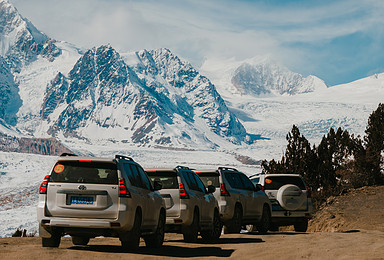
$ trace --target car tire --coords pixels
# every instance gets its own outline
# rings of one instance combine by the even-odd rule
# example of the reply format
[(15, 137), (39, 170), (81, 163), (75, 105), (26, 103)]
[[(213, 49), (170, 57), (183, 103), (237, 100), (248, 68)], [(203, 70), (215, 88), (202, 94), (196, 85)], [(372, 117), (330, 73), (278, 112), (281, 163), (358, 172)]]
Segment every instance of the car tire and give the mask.
[(157, 248), (162, 246), (164, 239), (164, 233), (165, 227), (166, 217), (165, 213), (161, 212), (159, 216), (158, 224), (156, 230), (154, 234), (145, 236), (144, 239), (147, 248)]
[(201, 235), (204, 240), (209, 241), (217, 241), (221, 235), (223, 225), (220, 219), (220, 218), (219, 214), (217, 210), (215, 210), (214, 215), (212, 226), (212, 229), (210, 230), (205, 230), (200, 232)]
[(263, 210), (262, 216), (260, 222), (256, 224), (256, 228), (259, 234), (266, 234), (269, 229), (271, 225), (271, 214), (270, 210), (268, 206), (264, 205)]
[(134, 225), (133, 226), (132, 230), (127, 233), (123, 238), (120, 238), (123, 250), (134, 251), (138, 249), (139, 248), (141, 232), (141, 215), (139, 211), (137, 211), (135, 215)]
[(84, 237), (72, 236), (72, 243), (75, 245), (87, 245), (89, 242), (90, 238), (88, 237)]
[(61, 235), (56, 234), (52, 234), (51, 238), (42, 238), (42, 247), (59, 247), (61, 240)]
[(193, 220), (191, 224), (192, 225), (186, 226), (188, 227), (183, 228), (183, 237), (185, 242), (192, 243), (196, 242), (197, 240), (199, 229), (199, 216), (197, 212), (198, 211), (195, 211), (193, 216)]
[(304, 219), (300, 221), (299, 221), (294, 224), (294, 228), (295, 232), (306, 232), (308, 227), (308, 219)]
[(299, 209), (303, 204), (306, 201), (307, 197), (298, 186), (291, 184), (286, 184), (279, 188), (279, 189), (276, 196), (280, 206), (286, 210), (291, 211)]
[(240, 233), (242, 225), (242, 211), (241, 207), (237, 205), (234, 210), (234, 214), (232, 219), (229, 222), (225, 224), (224, 228), (224, 232), (225, 234), (236, 233)]

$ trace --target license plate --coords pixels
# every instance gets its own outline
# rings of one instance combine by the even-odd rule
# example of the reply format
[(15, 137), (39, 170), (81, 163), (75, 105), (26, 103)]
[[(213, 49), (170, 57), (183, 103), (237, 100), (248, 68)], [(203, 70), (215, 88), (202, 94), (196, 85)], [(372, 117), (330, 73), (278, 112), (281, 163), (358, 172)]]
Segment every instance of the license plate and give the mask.
[(70, 203), (71, 204), (78, 204), (89, 205), (93, 205), (94, 199), (93, 197), (89, 197), (75, 196), (71, 196)]

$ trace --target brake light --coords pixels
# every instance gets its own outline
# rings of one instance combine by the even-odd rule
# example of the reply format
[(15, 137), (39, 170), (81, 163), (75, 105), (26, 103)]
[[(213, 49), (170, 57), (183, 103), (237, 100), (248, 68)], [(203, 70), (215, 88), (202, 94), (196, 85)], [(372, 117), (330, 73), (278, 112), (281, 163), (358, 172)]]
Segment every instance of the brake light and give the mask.
[(181, 182), (179, 185), (180, 199), (189, 199), (189, 196), (186, 191), (183, 184)]
[(306, 188), (307, 194), (307, 198), (311, 198), (311, 188), (307, 186)]
[(224, 183), (220, 183), (220, 195), (223, 196), (230, 196), (230, 193), (227, 191)]
[(48, 174), (44, 179), (40, 186), (39, 190), (39, 194), (47, 194), (47, 188), (50, 176)]
[(126, 186), (125, 180), (122, 178), (120, 178), (119, 181), (119, 197), (122, 197), (131, 198), (131, 195)]
[(89, 163), (93, 161), (89, 160), (79, 160), (79, 162), (85, 162)]

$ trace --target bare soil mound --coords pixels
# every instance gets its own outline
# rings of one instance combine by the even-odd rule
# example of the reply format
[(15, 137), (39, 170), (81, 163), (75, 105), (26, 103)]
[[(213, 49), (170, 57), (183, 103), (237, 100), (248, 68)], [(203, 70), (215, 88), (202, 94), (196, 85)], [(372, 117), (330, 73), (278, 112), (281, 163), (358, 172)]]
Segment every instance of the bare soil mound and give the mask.
[(352, 232), (360, 230), (375, 230), (384, 231), (384, 186), (378, 186), (374, 187), (365, 187), (348, 191), (347, 193), (339, 196), (330, 197), (324, 205), (319, 210), (314, 217), (309, 223), (308, 232)]

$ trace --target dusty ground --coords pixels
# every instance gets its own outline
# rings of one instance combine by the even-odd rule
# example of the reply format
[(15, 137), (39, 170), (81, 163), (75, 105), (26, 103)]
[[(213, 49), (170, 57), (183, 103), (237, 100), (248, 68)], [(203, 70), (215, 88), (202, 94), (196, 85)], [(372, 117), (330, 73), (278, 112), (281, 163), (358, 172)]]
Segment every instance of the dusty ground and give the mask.
[[(122, 252), (118, 238), (101, 238), (93, 239), (88, 246), (74, 246), (69, 238), (63, 238), (59, 248), (42, 248), (40, 238), (36, 237), (26, 238), (0, 238), (0, 259), (105, 259), (109, 258), (118, 259), (179, 259), (183, 258), (206, 259), (226, 257), (236, 259), (298, 259), (302, 258), (317, 259), (384, 259), (384, 186), (378, 187), (363, 188), (336, 198), (331, 198), (328, 203), (316, 216), (311, 223), (309, 230), (317, 232), (297, 233), (288, 231), (280, 232), (271, 232), (266, 235), (252, 234), (239, 234), (223, 235), (217, 244), (204, 244), (200, 239), (198, 243), (184, 243), (180, 234), (167, 234), (164, 246), (159, 249), (146, 249), (142, 241), (139, 249), (136, 253)], [(329, 232), (318, 232), (320, 229)]]
[(384, 186), (379, 186), (377, 187), (365, 187), (347, 192), (348, 193), (335, 197), (330, 197), (327, 201), (326, 205), (323, 205), (310, 222), (308, 231), (313, 232), (320, 231), (325, 232), (331, 232), (357, 230), (361, 229), (370, 230), (377, 230), (384, 231)]

